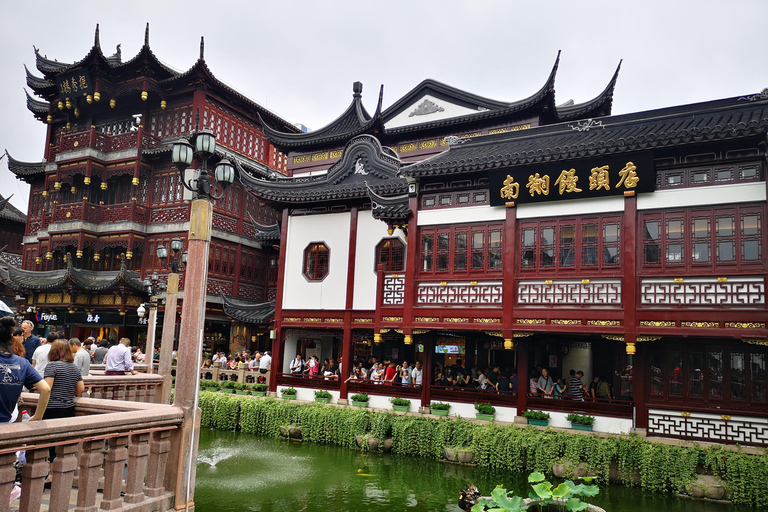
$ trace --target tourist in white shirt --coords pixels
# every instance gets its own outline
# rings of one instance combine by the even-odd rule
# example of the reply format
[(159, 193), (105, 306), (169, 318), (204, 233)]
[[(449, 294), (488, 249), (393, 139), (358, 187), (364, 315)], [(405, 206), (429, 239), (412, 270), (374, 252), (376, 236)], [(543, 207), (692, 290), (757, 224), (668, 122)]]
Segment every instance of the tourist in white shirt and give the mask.
[(423, 374), (422, 365), (420, 361), (415, 362), (415, 368), (411, 372), (411, 378), (413, 386), (422, 386), (422, 378)]

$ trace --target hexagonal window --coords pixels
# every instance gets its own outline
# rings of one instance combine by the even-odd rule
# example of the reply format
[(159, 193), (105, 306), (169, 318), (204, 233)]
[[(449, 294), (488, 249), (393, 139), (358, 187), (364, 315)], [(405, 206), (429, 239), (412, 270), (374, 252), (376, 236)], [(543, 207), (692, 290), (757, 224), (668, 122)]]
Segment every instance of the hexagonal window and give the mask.
[(303, 274), (309, 281), (321, 281), (329, 274), (329, 249), (323, 242), (316, 242), (310, 243), (304, 251), (304, 257)]

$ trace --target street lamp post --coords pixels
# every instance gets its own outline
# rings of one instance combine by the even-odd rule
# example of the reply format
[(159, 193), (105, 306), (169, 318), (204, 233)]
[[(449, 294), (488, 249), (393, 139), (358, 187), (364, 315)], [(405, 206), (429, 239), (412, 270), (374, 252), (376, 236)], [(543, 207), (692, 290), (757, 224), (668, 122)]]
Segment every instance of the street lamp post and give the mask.
[(172, 356), (175, 332), (177, 303), (179, 287), (179, 273), (185, 271), (188, 255), (186, 251), (181, 253), (180, 262), (178, 255), (183, 248), (183, 241), (176, 237), (171, 241), (170, 246), (172, 255), (170, 261), (166, 264), (169, 254), (167, 248), (163, 245), (158, 246), (157, 255), (165, 267), (172, 271), (168, 276), (165, 301), (165, 312), (163, 324), (158, 374), (164, 377), (164, 382), (162, 390), (162, 403), (170, 405), (170, 396), (172, 380), (171, 372), (172, 364)]
[[(208, 160), (215, 154), (216, 142), (213, 132), (205, 128), (193, 133), (194, 148), (186, 138), (173, 144), (172, 159), (182, 175), (197, 155), (200, 165), (198, 178), (188, 181), (182, 180), (183, 186), (196, 194), (190, 205), (190, 224), (188, 236), (188, 256), (179, 340), (174, 405), (184, 409), (184, 419), (182, 427), (182, 443), (177, 466), (178, 474), (175, 496), (175, 509), (193, 507), (194, 486), (199, 432), (196, 426), (199, 422), (198, 412), (199, 375), (204, 327), (209, 247), (211, 238), (213, 200), (221, 199), (226, 187), (234, 181), (234, 168), (227, 159), (220, 160), (215, 169), (215, 181), (208, 171)], [(199, 128), (199, 112), (195, 124)]]
[(137, 313), (140, 318), (144, 318), (148, 309), (149, 311), (148, 328), (147, 339), (147, 344), (146, 348), (149, 359), (149, 365), (147, 369), (147, 373), (153, 373), (153, 363), (152, 356), (154, 352), (155, 339), (156, 335), (157, 313), (157, 309), (158, 303), (157, 294), (164, 284), (159, 281), (159, 275), (155, 272), (151, 276), (147, 276), (143, 283), (147, 292), (150, 296), (150, 302), (141, 304), (137, 309)]

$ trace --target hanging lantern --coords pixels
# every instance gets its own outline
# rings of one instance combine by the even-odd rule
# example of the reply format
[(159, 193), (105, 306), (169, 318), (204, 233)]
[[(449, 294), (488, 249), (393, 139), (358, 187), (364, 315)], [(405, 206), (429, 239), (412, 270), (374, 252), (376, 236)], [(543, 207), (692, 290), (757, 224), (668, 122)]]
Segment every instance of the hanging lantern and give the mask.
[(412, 335), (405, 335), (404, 338), (404, 344), (407, 345), (412, 345), (413, 341), (413, 339)]
[(47, 251), (45, 257), (47, 260), (52, 260), (53, 256), (52, 252), (51, 251)]
[(57, 106), (59, 110), (63, 110), (64, 108), (64, 103), (61, 101), (59, 101), (57, 105)]
[(77, 188), (74, 186), (72, 186), (70, 190), (71, 194), (73, 194), (73, 195), (77, 193)]
[(127, 260), (131, 260), (133, 256), (133, 255), (132, 251), (128, 251), (125, 253), (125, 257)]
[(93, 100), (93, 96), (89, 94), (90, 95), (86, 95), (86, 101), (88, 104), (92, 104)]
[(72, 103), (70, 99), (68, 98), (66, 98), (65, 103), (65, 105), (67, 109), (71, 109), (72, 107)]
[(54, 188), (57, 192), (58, 191), (61, 189), (61, 183), (57, 181), (57, 182), (54, 183)]
[(101, 183), (100, 188), (102, 190), (106, 191), (108, 187), (107, 182), (105, 181)]
[(85, 176), (83, 182), (84, 180), (84, 185), (90, 185), (91, 181), (91, 178), (87, 176)]
[(116, 101), (113, 97), (113, 99), (110, 99), (110, 103), (109, 103), (111, 108), (114, 108), (116, 105)]
[(48, 197), (48, 192), (47, 190), (43, 190), (41, 195), (43, 196), (41, 197)]
[(134, 177), (132, 180), (132, 185), (137, 186), (139, 185), (139, 179), (138, 177)]
[(164, 100), (163, 99), (160, 103), (160, 107), (163, 111), (164, 110), (167, 108), (167, 102)]
[(95, 253), (93, 256), (93, 260), (97, 262), (100, 260), (100, 255), (99, 253)]
[(79, 109), (75, 107), (74, 112), (75, 117), (79, 117), (80, 113)]
[(375, 344), (379, 344), (381, 343), (383, 339), (381, 333), (374, 333), (374, 342)]
[(96, 102), (100, 101), (100, 91), (99, 93), (98, 91), (94, 93), (93, 98)]
[(40, 265), (42, 261), (42, 258), (38, 256), (38, 257), (35, 258), (35, 263), (38, 265)]
[(69, 121), (66, 125), (66, 130), (69, 131), (71, 130), (71, 124)]
[(513, 347), (513, 342), (511, 338), (505, 338), (504, 341), (504, 349), (509, 350), (511, 350)]
[(48, 124), (51, 124), (53, 120), (53, 116), (49, 114), (46, 119)]
[(148, 92), (146, 91), (142, 91), (140, 96), (142, 101), (146, 101), (148, 98)]
[(629, 355), (635, 355), (636, 353), (636, 347), (635, 343), (627, 343), (626, 346), (626, 354)]
[(81, 250), (77, 250), (76, 253), (76, 258), (80, 259), (81, 258), (83, 257), (83, 251)]

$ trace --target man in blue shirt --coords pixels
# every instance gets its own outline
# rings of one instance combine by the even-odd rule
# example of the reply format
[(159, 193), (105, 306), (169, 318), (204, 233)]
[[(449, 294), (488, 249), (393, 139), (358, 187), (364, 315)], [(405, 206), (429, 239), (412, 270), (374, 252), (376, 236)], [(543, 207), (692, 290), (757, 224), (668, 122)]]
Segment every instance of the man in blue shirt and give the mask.
[(11, 334), (16, 325), (14, 317), (2, 317), (0, 321), (0, 424), (10, 422), (12, 418), (20, 395), (24, 386), (30, 389), (34, 386), (40, 394), (35, 414), (30, 420), (41, 420), (46, 409), (50, 393), (50, 386), (26, 359), (11, 353)]
[(31, 364), (33, 355), (36, 349), (41, 346), (41, 341), (39, 337), (33, 334), (33, 331), (35, 327), (33, 322), (29, 320), (25, 320), (21, 323), (21, 327), (23, 339), (23, 344), (26, 351), (25, 357)]

